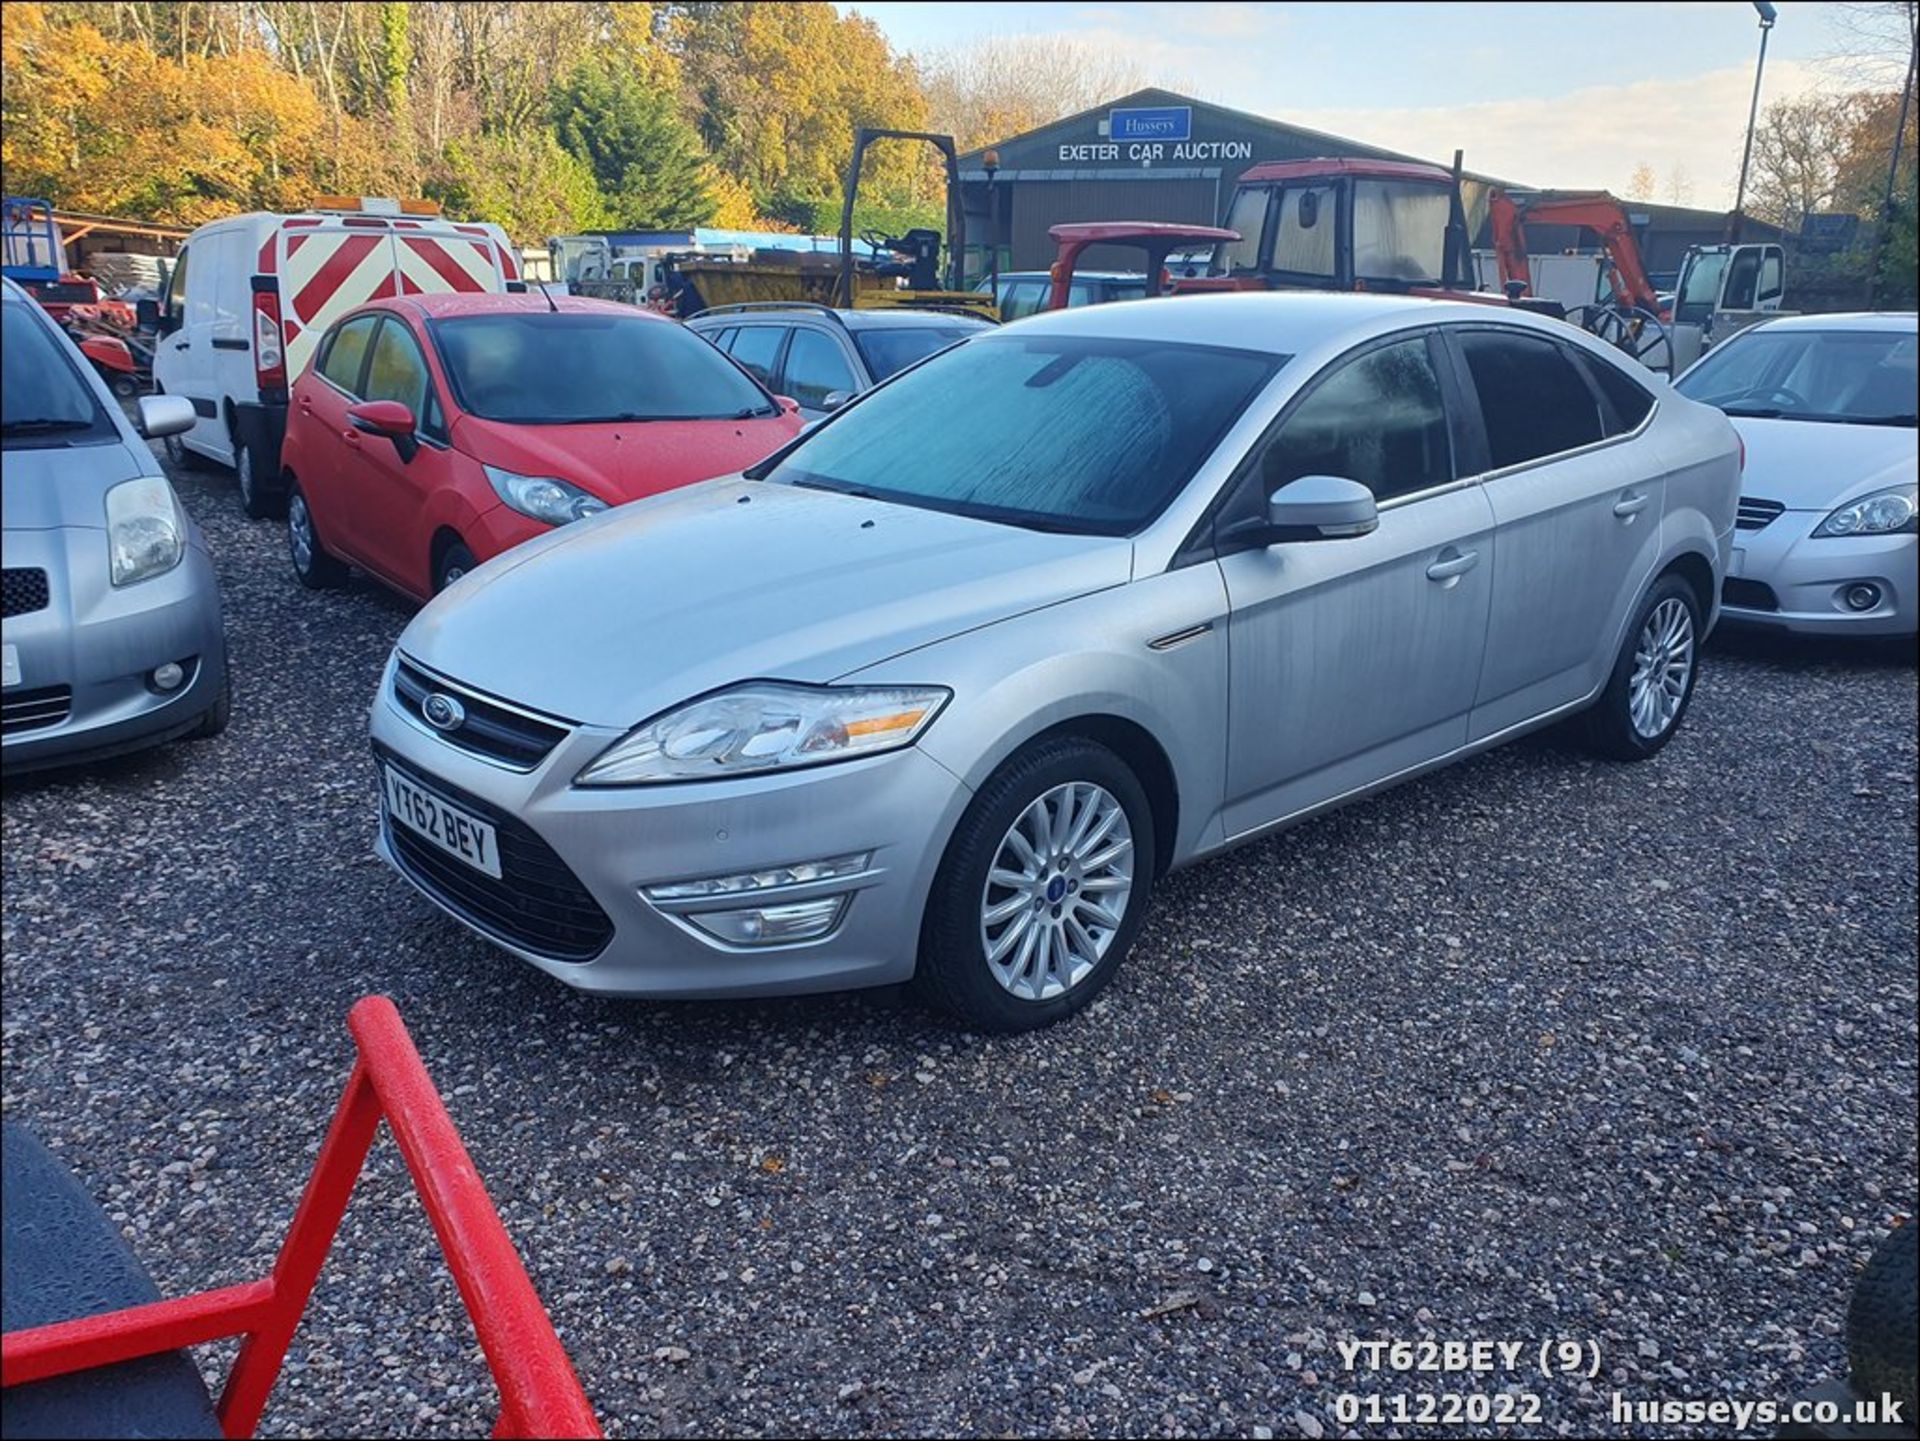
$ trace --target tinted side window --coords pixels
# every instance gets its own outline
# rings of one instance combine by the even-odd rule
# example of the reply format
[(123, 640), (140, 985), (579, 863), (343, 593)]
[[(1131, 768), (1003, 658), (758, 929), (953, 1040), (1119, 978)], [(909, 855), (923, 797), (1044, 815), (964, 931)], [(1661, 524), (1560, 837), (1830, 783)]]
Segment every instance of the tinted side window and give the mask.
[(408, 407), (419, 426), (424, 417), (430, 382), (428, 371), (421, 351), (404, 326), (392, 319), (382, 324), (374, 345), (367, 373), (364, 399), (396, 401)]
[(378, 320), (378, 316), (362, 316), (347, 321), (338, 328), (329, 341), (320, 372), (325, 378), (351, 395), (359, 396), (363, 363)]
[(853, 392), (859, 388), (838, 342), (815, 330), (795, 328), (784, 366), (784, 393), (810, 409), (821, 409), (828, 394), (835, 391)]
[(1760, 262), (1759, 253), (1748, 248), (1735, 256), (1728, 273), (1723, 296), (1724, 308), (1735, 310), (1752, 309), (1755, 304)]
[(1442, 485), (1454, 478), (1449, 429), (1440, 386), (1424, 337), (1377, 348), (1343, 364), (1326, 376), (1285, 421), (1263, 459), (1263, 483), (1267, 494), (1305, 475), (1336, 475), (1366, 485), (1380, 501)]
[(787, 327), (772, 325), (743, 326), (732, 342), (729, 354), (770, 390), (774, 385), (775, 364), (781, 343), (787, 332)]
[(717, 331), (707, 330), (698, 332), (717, 348), (724, 352), (730, 352), (733, 340), (738, 335), (738, 329), (734, 327), (728, 327)]
[(1561, 347), (1543, 338), (1485, 331), (1470, 331), (1458, 336), (1484, 419), (1492, 469), (1501, 469), (1578, 448), (1604, 438), (1597, 402), (1585, 379)]
[(1607, 425), (1608, 436), (1630, 432), (1639, 425), (1653, 407), (1654, 397), (1646, 388), (1614, 366), (1582, 352), (1573, 352), (1598, 385), (1612, 412)]
[(1769, 251), (1764, 256), (1761, 266), (1758, 295), (1759, 302), (1779, 299), (1783, 289), (1782, 260), (1779, 254)]
[(1050, 286), (1031, 280), (1024, 280), (1008, 286), (1000, 307), (1003, 321), (1011, 321), (1033, 314), (1044, 305)]

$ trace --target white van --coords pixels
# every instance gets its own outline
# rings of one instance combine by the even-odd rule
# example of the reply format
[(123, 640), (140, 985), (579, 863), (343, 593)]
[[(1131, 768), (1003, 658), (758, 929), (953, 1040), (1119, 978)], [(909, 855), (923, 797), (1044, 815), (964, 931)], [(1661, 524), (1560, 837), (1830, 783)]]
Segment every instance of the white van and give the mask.
[(290, 381), (301, 373), (330, 321), (352, 308), (385, 296), (452, 291), (523, 291), (517, 252), (498, 225), (448, 222), (431, 202), (329, 198), (302, 214), (249, 213), (210, 223), (194, 230), (175, 261), (158, 317), (159, 336), (153, 366), (155, 389), (191, 400), (197, 417), (192, 431), (167, 441), (170, 458), (185, 464), (202, 457), (234, 468), (245, 512), (254, 519), (272, 516), (285, 504), (279, 464)]

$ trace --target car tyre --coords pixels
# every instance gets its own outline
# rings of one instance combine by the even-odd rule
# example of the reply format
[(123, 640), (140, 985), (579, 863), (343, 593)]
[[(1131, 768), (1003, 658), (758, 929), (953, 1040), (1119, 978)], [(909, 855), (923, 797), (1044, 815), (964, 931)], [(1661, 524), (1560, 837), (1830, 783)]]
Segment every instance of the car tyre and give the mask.
[(208, 710), (193, 734), (194, 739), (212, 739), (222, 734), (228, 727), (231, 718), (232, 700), (231, 672), (229, 670), (223, 677), (221, 692), (213, 707)]
[[(1134, 941), (1150, 898), (1156, 862), (1152, 808), (1136, 775), (1114, 752), (1090, 740), (1071, 736), (1042, 741), (1008, 760), (983, 784), (957, 825), (935, 877), (925, 915), (912, 991), (923, 1002), (981, 1031), (1006, 1033), (1032, 1030), (1058, 1022), (1089, 1004), (1112, 979)], [(1068, 842), (1057, 846), (1033, 839), (1066, 807)], [(1114, 895), (1122, 896), (1117, 926), (1093, 919)], [(1001, 885), (1010, 865), (1033, 871), (1033, 883)], [(1016, 830), (1027, 845), (1030, 860), (1020, 862)], [(993, 947), (1005, 950), (1000, 962), (989, 958)]]
[(435, 594), (440, 593), (466, 573), (476, 568), (479, 563), (470, 548), (463, 542), (456, 540), (443, 548), (434, 566), (433, 589)]
[(285, 513), (286, 497), (284, 493), (268, 485), (257, 472), (251, 447), (242, 442), (236, 442), (234, 470), (242, 509), (250, 519), (275, 519)]
[(348, 572), (346, 564), (325, 549), (318, 536), (309, 505), (298, 482), (290, 483), (287, 508), (287, 529), (289, 556), (297, 578), (309, 589), (321, 590), (338, 588), (346, 583)]
[(1876, 1249), (1856, 1283), (1848, 1310), (1847, 1343), (1852, 1388), (1862, 1398), (1877, 1398), (1883, 1393), (1903, 1403), (1904, 1412), (1911, 1416), (1920, 1403), (1916, 1388), (1916, 1338), (1920, 1336), (1920, 1322), (1916, 1309), (1916, 1276), (1920, 1261), (1920, 1234), (1912, 1222), (1896, 1229)]
[(1629, 762), (1648, 759), (1663, 749), (1676, 733), (1689, 706), (1698, 675), (1702, 620), (1700, 602), (1692, 586), (1681, 575), (1670, 573), (1658, 578), (1635, 612), (1606, 688), (1583, 718), (1584, 738), (1591, 749), (1608, 758)]

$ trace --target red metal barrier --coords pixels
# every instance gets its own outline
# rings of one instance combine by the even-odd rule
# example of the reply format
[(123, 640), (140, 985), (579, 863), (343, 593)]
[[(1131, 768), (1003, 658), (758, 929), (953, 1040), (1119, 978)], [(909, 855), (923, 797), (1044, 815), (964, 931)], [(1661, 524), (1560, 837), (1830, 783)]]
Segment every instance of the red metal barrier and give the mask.
[(7, 1334), (0, 1341), (0, 1386), (8, 1387), (237, 1335), (245, 1338), (218, 1404), (219, 1421), (227, 1438), (253, 1435), (382, 1118), (395, 1137), (440, 1243), (500, 1392), (502, 1407), (494, 1436), (598, 1438), (601, 1431), (563, 1348), (475, 1168), (391, 1000), (371, 995), (353, 1006), (347, 1023), (360, 1052), (269, 1279)]

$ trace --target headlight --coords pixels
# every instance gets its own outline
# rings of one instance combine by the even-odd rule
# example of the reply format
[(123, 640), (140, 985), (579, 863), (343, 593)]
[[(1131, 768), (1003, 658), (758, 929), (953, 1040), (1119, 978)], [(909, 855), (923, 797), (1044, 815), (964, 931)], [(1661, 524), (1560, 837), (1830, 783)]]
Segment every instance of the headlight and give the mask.
[(756, 681), (691, 702), (642, 724), (587, 765), (575, 779), (580, 785), (624, 785), (696, 779), (709, 779), (844, 760), (907, 746), (924, 730), (951, 694), (943, 688), (818, 687)]
[(574, 485), (556, 478), (526, 476), (489, 465), (482, 467), (497, 495), (507, 506), (528, 517), (557, 526), (607, 510), (607, 503)]
[(1916, 530), (1916, 484), (1908, 484), (1874, 493), (1839, 508), (1826, 517), (1812, 533), (1815, 538), (1889, 534)]
[(107, 492), (105, 500), (110, 558), (110, 578), (113, 586), (128, 585), (167, 572), (182, 561), (187, 531), (185, 519), (168, 481), (158, 477), (143, 477), (117, 484)]

